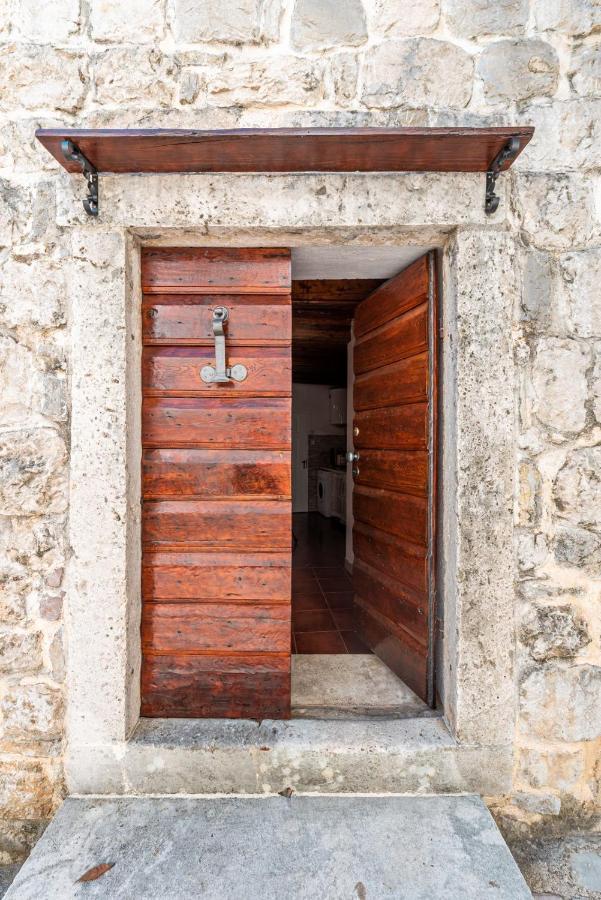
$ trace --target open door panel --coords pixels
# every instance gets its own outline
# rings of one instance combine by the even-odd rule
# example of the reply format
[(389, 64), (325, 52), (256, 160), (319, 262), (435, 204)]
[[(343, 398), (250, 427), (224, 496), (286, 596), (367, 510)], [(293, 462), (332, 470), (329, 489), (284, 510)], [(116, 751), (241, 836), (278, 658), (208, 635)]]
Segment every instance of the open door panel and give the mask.
[(353, 572), (356, 626), (364, 641), (400, 678), (431, 706), (434, 700), (433, 658), (434, 606), (434, 567), (436, 508), (437, 356), (437, 289), (435, 252), (430, 252), (376, 290), (357, 306), (354, 322), (354, 449), (358, 457), (354, 465), (353, 526), (354, 563)]
[[(146, 248), (142, 254), (143, 410), (142, 507), (142, 716), (286, 718), (290, 715), (290, 641), (291, 492), (290, 485), (291, 403), (291, 281), (289, 249)], [(227, 367), (227, 378), (210, 381), (219, 370), (217, 336), (225, 338), (223, 362)], [(220, 308), (227, 309), (227, 319), (215, 322)]]

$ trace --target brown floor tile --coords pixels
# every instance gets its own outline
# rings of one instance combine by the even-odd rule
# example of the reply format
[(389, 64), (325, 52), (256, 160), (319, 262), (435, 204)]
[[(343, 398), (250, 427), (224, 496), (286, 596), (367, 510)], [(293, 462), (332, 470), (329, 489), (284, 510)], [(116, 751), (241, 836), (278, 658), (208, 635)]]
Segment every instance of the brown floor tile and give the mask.
[(317, 596), (312, 594), (306, 595), (300, 592), (297, 596), (293, 594), (292, 601), (292, 610), (300, 612), (316, 610), (329, 610), (325, 597), (320, 592)]
[(340, 632), (346, 646), (348, 653), (353, 654), (364, 654), (372, 652), (368, 646), (364, 643), (356, 632), (352, 631), (342, 631)]
[(340, 592), (328, 592), (325, 594), (328, 605), (331, 610), (344, 609), (348, 609), (353, 607), (353, 599), (354, 595), (352, 591), (342, 591)]
[(313, 573), (319, 578), (350, 578), (349, 574), (345, 568), (341, 566), (327, 566), (323, 567), (317, 566), (313, 566), (312, 569)]
[(339, 610), (336, 610), (331, 613), (337, 627), (341, 632), (346, 631), (353, 631), (355, 627), (355, 617), (353, 609), (343, 609)]
[(347, 652), (346, 647), (339, 633), (335, 631), (330, 632), (308, 632), (295, 635), (296, 639), (297, 653), (317, 653), (315, 654), (343, 653)]
[(298, 637), (298, 633), (305, 632), (332, 631), (336, 629), (331, 613), (327, 610), (315, 610), (313, 611), (293, 611), (292, 619), (294, 632)]
[(333, 578), (331, 577), (325, 578), (319, 577), (318, 579), (319, 585), (324, 592), (328, 592), (343, 591), (352, 589), (352, 581), (346, 576), (341, 576)]

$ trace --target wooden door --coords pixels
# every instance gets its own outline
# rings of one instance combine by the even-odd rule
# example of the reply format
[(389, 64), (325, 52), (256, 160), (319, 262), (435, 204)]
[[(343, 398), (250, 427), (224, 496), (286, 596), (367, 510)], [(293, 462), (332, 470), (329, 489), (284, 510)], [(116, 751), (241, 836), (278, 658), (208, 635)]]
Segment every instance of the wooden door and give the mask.
[[(143, 313), (142, 608), (142, 716), (284, 718), (290, 714), (290, 597), (291, 533), (290, 447), (291, 441), (291, 290), (290, 251), (278, 249), (147, 249), (142, 252)], [(246, 365), (246, 380), (206, 384), (199, 375), (204, 365), (216, 363), (212, 319), (215, 306), (225, 306), (230, 314), (225, 326), (227, 366)]]
[(355, 467), (353, 501), (354, 585), (357, 628), (367, 645), (426, 702), (433, 703), (434, 564), (436, 508), (437, 352), (437, 302), (435, 254), (422, 257), (359, 304), (354, 318), (354, 450), (360, 455)]

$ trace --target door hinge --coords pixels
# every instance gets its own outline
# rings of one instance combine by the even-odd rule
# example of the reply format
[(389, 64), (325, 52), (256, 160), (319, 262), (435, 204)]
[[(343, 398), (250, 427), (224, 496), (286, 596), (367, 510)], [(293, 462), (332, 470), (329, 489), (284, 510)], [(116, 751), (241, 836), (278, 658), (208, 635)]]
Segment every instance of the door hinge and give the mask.
[(61, 150), (65, 159), (79, 164), (86, 179), (88, 191), (87, 197), (83, 201), (83, 205), (87, 214), (91, 216), (98, 216), (99, 210), (99, 202), (98, 171), (75, 144), (69, 140), (63, 140), (61, 143)]
[(499, 196), (495, 194), (495, 185), (502, 168), (508, 161), (512, 161), (518, 154), (520, 147), (520, 140), (516, 137), (511, 137), (504, 146), (491, 163), (487, 171), (486, 176), (485, 211), (487, 215), (491, 215), (497, 210), (500, 200)]

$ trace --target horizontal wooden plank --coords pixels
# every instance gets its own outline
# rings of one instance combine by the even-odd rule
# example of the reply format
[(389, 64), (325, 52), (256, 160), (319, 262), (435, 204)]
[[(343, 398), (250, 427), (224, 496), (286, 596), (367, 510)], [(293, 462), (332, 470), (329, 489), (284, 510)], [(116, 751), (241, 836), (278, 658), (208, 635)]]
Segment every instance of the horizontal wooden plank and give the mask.
[(355, 594), (355, 603), (361, 605), (371, 613), (378, 613), (395, 623), (395, 627), (401, 627), (409, 632), (420, 643), (426, 647), (428, 639), (428, 609), (425, 597), (418, 603), (398, 582), (367, 566), (362, 562), (355, 560), (353, 571), (353, 586)]
[(145, 550), (142, 561), (142, 593), (145, 600), (186, 600), (199, 599), (212, 601), (225, 600), (264, 600), (289, 602), (291, 589), (290, 553), (263, 553), (251, 555), (242, 553), (194, 552), (152, 552)]
[(141, 715), (147, 717), (288, 718), (290, 713), (290, 659), (286, 656), (250, 655), (244, 656), (182, 655), (157, 655), (145, 654), (143, 658), (141, 684), (142, 692)]
[(143, 494), (145, 498), (174, 497), (222, 498), (290, 497), (291, 487), (290, 451), (207, 449), (186, 448), (144, 450), (142, 456), (142, 476)]
[(357, 627), (362, 638), (379, 658), (383, 660), (419, 697), (427, 696), (427, 656), (426, 649), (406, 632), (394, 632), (394, 624), (386, 619), (381, 619), (357, 604), (356, 608)]
[(143, 604), (141, 630), (143, 651), (155, 654), (168, 654), (212, 652), (216, 655), (224, 653), (289, 653), (291, 639), (290, 608), (289, 604), (233, 604), (163, 603), (156, 602)]
[(423, 303), (401, 316), (393, 319), (368, 333), (357, 341), (354, 348), (354, 370), (356, 375), (388, 365), (401, 359), (413, 356), (428, 349), (428, 303)]
[[(535, 131), (531, 126), (498, 127), (302, 128), (249, 128), (225, 130), (144, 129), (37, 129), (36, 137), (65, 169), (77, 174), (81, 171), (75, 162), (66, 160), (60, 149), (62, 140), (71, 139), (100, 172), (277, 172), (438, 171), (485, 172), (510, 137), (518, 137), (522, 151)], [(510, 160), (502, 168), (510, 168)]]
[(166, 501), (144, 501), (142, 536), (144, 542), (169, 545), (182, 544), (193, 545), (197, 548), (255, 550), (291, 550), (291, 503), (287, 501), (270, 501), (248, 500), (238, 501), (170, 500)]
[(409, 596), (414, 597), (416, 601), (423, 600), (427, 592), (427, 568), (426, 547), (402, 541), (398, 536), (389, 535), (379, 529), (356, 522), (353, 533), (353, 546), (356, 560), (360, 561), (390, 577), (397, 579), (402, 585), (401, 589)]
[(292, 316), (289, 295), (284, 295), (277, 304), (274, 297), (268, 300), (263, 296), (249, 297), (233, 294), (228, 296), (194, 295), (184, 296), (172, 295), (144, 295), (142, 315), (142, 334), (144, 343), (191, 344), (201, 341), (214, 346), (212, 319), (214, 306), (225, 306), (228, 310), (226, 333), (227, 342), (253, 340), (262, 344), (272, 341), (290, 341)]
[(427, 500), (404, 494), (398, 494), (390, 491), (363, 487), (356, 485), (353, 492), (353, 514), (356, 520), (407, 540), (425, 546), (427, 541)]
[(338, 305), (349, 305), (353, 308), (383, 283), (384, 279), (293, 279), (292, 284), (292, 302), (295, 307), (299, 304), (315, 304), (319, 306), (327, 303), (330, 307)]
[(428, 300), (429, 273), (428, 268), (428, 258), (425, 254), (405, 269), (401, 274), (386, 282), (373, 292), (358, 308), (355, 315), (354, 326), (355, 337), (358, 338), (405, 312)]
[[(355, 484), (384, 488), (420, 496), (427, 496), (428, 486), (428, 455), (426, 450), (385, 450), (366, 448), (361, 451), (358, 465), (359, 473), (355, 480)], [(405, 411), (413, 407), (400, 407)]]
[[(386, 450), (425, 450), (427, 446), (427, 433), (428, 423), (426, 402), (397, 406), (355, 413), (354, 426), (358, 431), (354, 438), (354, 447), (361, 453), (370, 448)], [(359, 459), (359, 468), (363, 470), (365, 478), (369, 478), (369, 470)]]
[(269, 448), (288, 449), (290, 445), (291, 416), (289, 398), (244, 399), (211, 397), (207, 398), (145, 398), (143, 404), (142, 427), (142, 441), (145, 446), (181, 447), (189, 444), (209, 446), (226, 446), (230, 448)]
[(243, 293), (248, 286), (287, 288), (291, 288), (291, 254), (289, 248), (209, 248), (205, 247), (171, 248), (143, 247), (141, 255), (141, 273), (143, 290), (149, 287), (161, 287), (228, 286)]
[(214, 346), (204, 347), (145, 347), (143, 351), (142, 370), (144, 393), (148, 396), (160, 394), (165, 392), (183, 395), (206, 394), (227, 395), (272, 393), (276, 392), (285, 395), (291, 393), (291, 348), (229, 348), (227, 355), (227, 366), (242, 364), (247, 368), (247, 377), (241, 382), (232, 381), (228, 385), (205, 383), (199, 375), (203, 366), (216, 364)]
[(356, 377), (353, 394), (355, 410), (358, 411), (414, 402), (427, 399), (428, 381), (428, 353), (424, 352), (363, 375)]

